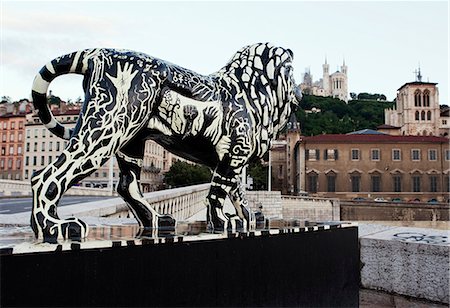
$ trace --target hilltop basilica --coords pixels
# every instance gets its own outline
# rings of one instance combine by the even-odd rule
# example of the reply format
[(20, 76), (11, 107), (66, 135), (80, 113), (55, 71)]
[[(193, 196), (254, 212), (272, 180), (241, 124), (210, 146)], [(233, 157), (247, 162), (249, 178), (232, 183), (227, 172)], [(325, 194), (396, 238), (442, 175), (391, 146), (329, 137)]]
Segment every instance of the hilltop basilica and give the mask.
[(347, 67), (344, 60), (340, 69), (330, 75), (329, 66), (325, 58), (325, 63), (322, 65), (323, 69), (323, 77), (317, 81), (313, 82), (313, 77), (308, 68), (304, 74), (303, 81), (300, 85), (303, 94), (307, 94), (326, 97), (328, 96), (336, 98), (348, 102), (348, 88)]

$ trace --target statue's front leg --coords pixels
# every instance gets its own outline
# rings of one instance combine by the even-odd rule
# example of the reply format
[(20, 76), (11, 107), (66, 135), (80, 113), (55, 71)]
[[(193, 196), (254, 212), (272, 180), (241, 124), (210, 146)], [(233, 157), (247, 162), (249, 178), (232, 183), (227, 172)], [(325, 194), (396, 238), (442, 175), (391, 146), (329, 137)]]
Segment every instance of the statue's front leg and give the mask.
[(207, 223), (209, 231), (218, 232), (223, 232), (226, 230), (231, 230), (232, 226), (230, 222), (230, 218), (223, 212), (224, 203), (227, 196), (235, 183), (235, 179), (234, 174), (232, 177), (222, 176), (216, 171), (213, 176), (209, 193), (207, 197)]
[(255, 230), (256, 226), (256, 220), (254, 212), (250, 208), (247, 199), (245, 198), (244, 189), (237, 180), (230, 192), (230, 198), (236, 210), (237, 215), (242, 219), (243, 225), (243, 229), (247, 231)]

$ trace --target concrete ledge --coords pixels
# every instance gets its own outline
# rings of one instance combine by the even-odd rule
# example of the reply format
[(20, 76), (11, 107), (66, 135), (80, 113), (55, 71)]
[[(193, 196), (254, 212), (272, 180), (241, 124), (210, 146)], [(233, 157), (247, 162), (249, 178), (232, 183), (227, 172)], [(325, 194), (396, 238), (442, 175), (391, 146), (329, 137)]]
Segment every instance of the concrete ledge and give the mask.
[(360, 235), (361, 271), (361, 283), (364, 288), (384, 291), (449, 304), (449, 287), (450, 271), (449, 260), (450, 252), (449, 231), (431, 229), (398, 227), (367, 224), (360, 224), (359, 229)]

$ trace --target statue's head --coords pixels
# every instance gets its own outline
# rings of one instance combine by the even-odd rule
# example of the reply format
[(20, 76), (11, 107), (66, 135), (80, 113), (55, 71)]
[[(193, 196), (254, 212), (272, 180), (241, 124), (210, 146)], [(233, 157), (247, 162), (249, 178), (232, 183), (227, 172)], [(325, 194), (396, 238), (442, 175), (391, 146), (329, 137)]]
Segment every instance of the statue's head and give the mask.
[[(276, 96), (276, 100), (279, 106), (283, 106), (288, 103), (292, 105), (292, 109), (296, 109), (302, 97), (300, 90), (294, 79), (292, 63), (293, 59), (293, 52), (289, 49), (285, 49), (281, 47), (277, 47), (269, 43), (260, 43), (244, 47), (235, 54), (226, 67), (221, 70), (232, 71), (235, 76), (240, 80), (244, 82), (246, 88), (250, 88), (250, 92), (264, 92), (270, 89)], [(251, 89), (252, 86), (256, 88)]]

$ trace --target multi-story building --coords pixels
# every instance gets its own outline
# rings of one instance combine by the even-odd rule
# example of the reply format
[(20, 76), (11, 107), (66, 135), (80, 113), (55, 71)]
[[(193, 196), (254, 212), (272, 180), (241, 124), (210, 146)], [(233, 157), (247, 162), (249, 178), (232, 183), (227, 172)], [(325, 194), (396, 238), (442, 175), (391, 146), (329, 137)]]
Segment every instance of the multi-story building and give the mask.
[(317, 81), (313, 82), (313, 77), (308, 69), (305, 73), (301, 85), (300, 83), (300, 88), (302, 92), (306, 94), (326, 97), (330, 96), (331, 97), (337, 98), (343, 101), (348, 102), (348, 86), (347, 67), (344, 61), (340, 69), (335, 72), (330, 74), (329, 65), (325, 59), (325, 62), (322, 67), (323, 67), (323, 77)]
[(12, 113), (10, 114), (5, 114), (0, 116), (0, 178), (5, 179), (18, 180), (22, 180), (24, 151), (23, 147), (24, 141), (24, 135), (25, 113)]
[[(279, 158), (272, 161), (272, 178), (274, 182), (273, 188), (280, 190), (284, 193), (297, 193), (305, 191), (313, 195), (324, 197), (336, 197), (346, 199), (357, 197), (372, 198), (378, 197), (393, 198), (400, 198), (406, 201), (416, 199), (423, 201), (434, 199), (442, 201), (448, 199), (450, 184), (450, 154), (449, 139), (445, 137), (429, 136), (393, 136), (374, 131), (365, 130), (344, 135), (338, 134), (329, 134), (299, 138), (297, 133), (288, 132), (287, 137), (297, 141), (290, 151), (294, 158), (290, 164), (293, 169), (290, 173), (287, 167), (288, 154), (284, 154)], [(272, 151), (279, 155), (281, 151)], [(276, 178), (280, 179), (278, 184)]]
[[(59, 138), (54, 135), (42, 124), (37, 116), (30, 114), (28, 117), (28, 121), (25, 125), (24, 154), (24, 158), (23, 179), (29, 180), (34, 171), (42, 169), (53, 161), (57, 159), (67, 145), (67, 141)], [(111, 187), (111, 181), (114, 188), (117, 183), (119, 173), (116, 160), (113, 157), (111, 167), (111, 160), (107, 162), (101, 167), (83, 180), (78, 185), (86, 187)], [(57, 110), (52, 110), (55, 118), (69, 128), (73, 128), (79, 115), (80, 109), (67, 109), (64, 113)]]

